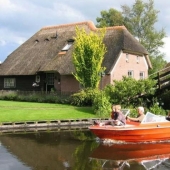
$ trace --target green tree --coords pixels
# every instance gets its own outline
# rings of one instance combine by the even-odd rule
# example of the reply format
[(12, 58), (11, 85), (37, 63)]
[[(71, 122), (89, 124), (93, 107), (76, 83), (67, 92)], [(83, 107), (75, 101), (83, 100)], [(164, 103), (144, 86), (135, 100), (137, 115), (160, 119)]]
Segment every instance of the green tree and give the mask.
[(153, 70), (150, 70), (150, 74), (155, 72), (161, 69), (165, 66), (166, 62), (163, 58), (164, 58), (164, 54), (161, 53), (159, 49), (164, 46), (163, 38), (165, 38), (166, 34), (163, 28), (159, 31), (158, 32), (155, 28), (155, 24), (158, 20), (158, 15), (159, 11), (154, 9), (154, 0), (148, 0), (148, 2), (144, 2), (141, 0), (136, 0), (134, 5), (131, 7), (124, 5), (122, 7), (122, 13), (124, 17), (124, 23), (127, 28), (139, 41), (147, 50), (149, 54), (153, 68)]
[[(144, 2), (141, 0), (136, 0), (134, 4), (132, 6), (124, 5), (121, 6), (122, 10), (122, 12), (112, 12), (117, 10), (115, 10), (111, 8), (108, 12), (106, 11), (101, 11), (101, 16), (103, 17), (96, 19), (98, 23), (97, 26), (100, 27), (112, 26), (116, 26), (118, 22), (120, 25), (125, 25), (127, 29), (131, 32), (132, 35), (138, 39), (141, 44), (145, 47), (149, 54), (152, 63), (153, 69), (149, 71), (150, 73), (151, 74), (158, 71), (164, 67), (166, 63), (164, 59), (164, 54), (160, 52), (160, 48), (164, 46), (163, 38), (165, 38), (166, 34), (163, 28), (160, 31), (156, 30), (155, 25), (158, 20), (158, 15), (159, 11), (154, 9), (154, 0), (148, 0), (148, 2)], [(116, 13), (119, 13), (121, 17), (116, 17)], [(122, 20), (123, 17), (123, 22)], [(120, 22), (117, 21), (119, 20)]]
[(122, 13), (112, 8), (110, 8), (108, 12), (106, 10), (102, 11), (101, 12), (101, 17), (97, 17), (96, 20), (98, 24), (96, 26), (101, 28), (102, 27), (116, 26), (123, 25), (124, 19)]
[(94, 88), (92, 89), (98, 88), (99, 84), (101, 78), (100, 73), (104, 71), (105, 68), (101, 66), (102, 64), (103, 59), (106, 52), (106, 48), (103, 42), (103, 40), (105, 33), (105, 29), (101, 29), (95, 32), (90, 31), (89, 35), (82, 27), (82, 29), (77, 27), (76, 29), (76, 33), (74, 49), (73, 54), (73, 62), (75, 67), (75, 71), (74, 75), (75, 77), (80, 83), (84, 88)]

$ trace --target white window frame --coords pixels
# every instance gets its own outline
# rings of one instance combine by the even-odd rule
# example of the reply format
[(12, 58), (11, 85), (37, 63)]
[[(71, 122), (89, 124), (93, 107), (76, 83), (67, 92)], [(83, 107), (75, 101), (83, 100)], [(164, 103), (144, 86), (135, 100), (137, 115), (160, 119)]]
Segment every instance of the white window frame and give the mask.
[(72, 40), (68, 41), (66, 45), (63, 47), (62, 51), (68, 51), (72, 45), (74, 41), (73, 40), (71, 41)]
[(145, 79), (145, 72), (144, 71), (140, 71), (139, 76), (140, 79)]
[(134, 71), (132, 70), (128, 70), (128, 74), (127, 72), (128, 76), (128, 77), (132, 77), (133, 79), (134, 75)]
[(16, 86), (16, 79), (14, 78), (4, 78), (4, 88), (15, 88)]

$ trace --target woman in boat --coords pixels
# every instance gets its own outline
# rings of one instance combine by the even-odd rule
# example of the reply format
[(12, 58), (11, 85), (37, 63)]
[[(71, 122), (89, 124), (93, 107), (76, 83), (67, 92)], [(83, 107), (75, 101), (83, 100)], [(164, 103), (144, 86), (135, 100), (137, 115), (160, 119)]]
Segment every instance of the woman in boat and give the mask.
[(138, 116), (136, 118), (128, 117), (130, 116), (125, 117), (127, 118), (127, 120), (138, 122), (142, 122), (142, 121), (145, 116), (144, 109), (145, 108), (141, 106), (137, 108)]
[(122, 126), (126, 124), (126, 119), (125, 115), (121, 112), (121, 106), (119, 105), (112, 105), (111, 119), (108, 120), (108, 121), (100, 123), (100, 126), (107, 125)]

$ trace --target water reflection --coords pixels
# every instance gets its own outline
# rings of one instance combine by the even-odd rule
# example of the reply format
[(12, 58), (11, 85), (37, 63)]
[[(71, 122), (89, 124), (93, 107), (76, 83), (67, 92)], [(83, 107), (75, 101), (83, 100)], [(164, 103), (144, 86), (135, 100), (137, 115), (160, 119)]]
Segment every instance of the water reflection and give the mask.
[[(93, 147), (97, 145), (93, 139), (93, 135), (88, 131), (83, 131), (59, 131), (38, 133), (15, 134), (1, 135), (0, 138), (1, 145), (0, 147), (3, 152), (0, 152), (0, 157), (4, 157), (4, 161), (6, 163), (1, 162), (2, 164), (7, 166), (2, 168), (4, 170), (29, 170), (27, 169), (34, 170), (56, 170), (81, 169), (81, 163), (84, 167), (86, 169), (88, 162), (89, 153)], [(15, 157), (16, 162), (14, 162), (16, 166), (12, 166), (11, 167), (10, 160)], [(20, 169), (16, 167), (20, 163), (21, 168)], [(3, 156), (6, 154), (6, 157)]]
[(0, 169), (7, 170), (107, 170), (111, 169), (124, 170), (132, 170), (141, 169), (139, 170), (152, 169), (157, 168), (157, 170), (166, 170), (170, 169), (170, 143), (148, 144), (125, 144), (103, 145), (96, 141), (93, 135), (90, 131), (86, 130), (63, 131), (59, 131), (55, 131), (43, 132), (15, 134), (2, 134), (0, 137)]
[(100, 168), (101, 166), (103, 170), (125, 170), (127, 169), (132, 170), (136, 169), (145, 170), (155, 169), (160, 170), (166, 170), (170, 169), (170, 143), (155, 143), (145, 144), (139, 143), (141, 144), (109, 144), (101, 144), (98, 148), (94, 150), (90, 157), (91, 161), (96, 163)]

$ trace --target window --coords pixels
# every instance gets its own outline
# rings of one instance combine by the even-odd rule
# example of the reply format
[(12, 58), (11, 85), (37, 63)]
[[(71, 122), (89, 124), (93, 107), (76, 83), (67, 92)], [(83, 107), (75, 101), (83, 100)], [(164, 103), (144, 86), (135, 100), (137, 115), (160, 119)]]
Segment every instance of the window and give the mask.
[(35, 82), (39, 83), (40, 81), (40, 75), (36, 75), (35, 80)]
[(138, 56), (136, 56), (137, 63), (139, 63), (140, 59), (140, 57)]
[(74, 41), (75, 40), (69, 40), (62, 50), (63, 51), (68, 51), (72, 45)]
[(126, 62), (129, 62), (129, 56), (130, 55), (126, 54)]
[(144, 79), (145, 77), (144, 72), (140, 72), (139, 75), (140, 79)]
[(132, 77), (133, 79), (133, 70), (129, 70), (128, 73), (128, 77)]
[(16, 86), (16, 82), (15, 78), (4, 78), (4, 88), (15, 88)]
[(46, 77), (47, 82), (45, 82), (49, 85), (54, 85), (54, 74), (52, 73), (48, 73), (47, 72)]

